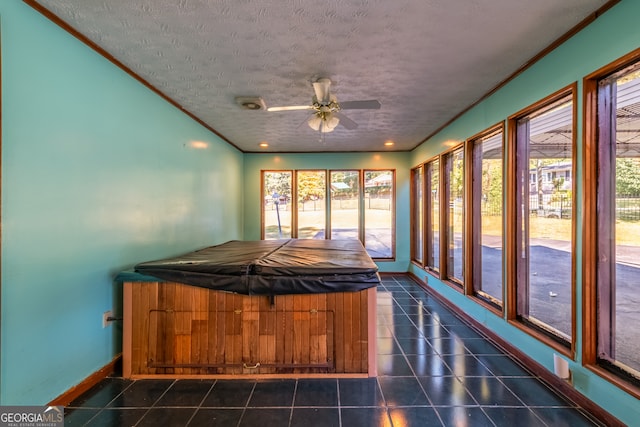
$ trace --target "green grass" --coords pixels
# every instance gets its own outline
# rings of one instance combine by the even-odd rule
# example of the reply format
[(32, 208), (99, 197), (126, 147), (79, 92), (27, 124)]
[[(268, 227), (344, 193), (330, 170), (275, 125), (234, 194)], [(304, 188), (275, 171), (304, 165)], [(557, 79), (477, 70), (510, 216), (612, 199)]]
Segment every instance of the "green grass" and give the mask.
[[(572, 224), (570, 220), (565, 219), (530, 217), (530, 236), (533, 238), (546, 238), (558, 240), (571, 241)], [(636, 246), (640, 245), (640, 221), (617, 221), (616, 226), (616, 244), (621, 245)], [(502, 229), (501, 216), (486, 216), (482, 218), (482, 229), (484, 235), (489, 235), (500, 236)]]

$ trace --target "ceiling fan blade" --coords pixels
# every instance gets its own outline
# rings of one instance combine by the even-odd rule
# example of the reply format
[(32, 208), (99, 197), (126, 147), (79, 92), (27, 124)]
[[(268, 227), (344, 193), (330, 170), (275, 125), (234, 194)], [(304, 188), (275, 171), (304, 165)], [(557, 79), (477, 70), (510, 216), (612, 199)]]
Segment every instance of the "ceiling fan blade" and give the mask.
[(334, 114), (340, 121), (339, 120), (339, 125), (341, 125), (347, 129), (352, 130), (358, 127), (358, 124), (343, 114), (339, 113), (334, 113)]
[(267, 111), (271, 112), (284, 111), (305, 110), (313, 109), (313, 107), (309, 105), (305, 105), (305, 106), (300, 105), (298, 106), (291, 106), (271, 107), (267, 108)]
[(331, 84), (331, 80), (327, 78), (321, 78), (314, 82), (313, 83), (313, 87), (315, 92), (316, 98), (320, 104), (328, 104), (330, 101), (330, 93), (329, 89)]
[(361, 101), (347, 101), (339, 103), (341, 109), (380, 109), (381, 105), (379, 101), (375, 100), (365, 100)]

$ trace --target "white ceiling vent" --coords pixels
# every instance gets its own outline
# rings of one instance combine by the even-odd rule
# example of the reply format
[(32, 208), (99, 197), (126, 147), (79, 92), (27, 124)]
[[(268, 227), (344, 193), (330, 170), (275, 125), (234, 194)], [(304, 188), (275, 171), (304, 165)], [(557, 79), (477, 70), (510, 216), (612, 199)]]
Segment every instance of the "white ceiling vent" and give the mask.
[(256, 111), (257, 110), (266, 110), (266, 105), (263, 99), (259, 97), (236, 97), (236, 102), (239, 106), (243, 108), (243, 109)]

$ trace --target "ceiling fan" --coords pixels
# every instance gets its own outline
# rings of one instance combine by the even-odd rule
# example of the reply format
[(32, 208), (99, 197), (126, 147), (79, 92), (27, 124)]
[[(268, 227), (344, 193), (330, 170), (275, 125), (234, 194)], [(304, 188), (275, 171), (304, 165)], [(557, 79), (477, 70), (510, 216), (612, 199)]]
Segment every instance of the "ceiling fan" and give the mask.
[(347, 101), (338, 103), (336, 96), (330, 93), (331, 80), (328, 78), (320, 78), (312, 83), (315, 94), (312, 99), (312, 105), (305, 105), (274, 107), (266, 108), (270, 112), (304, 110), (314, 110), (313, 114), (307, 121), (308, 125), (313, 129), (322, 133), (332, 132), (339, 124), (350, 130), (358, 127), (357, 123), (342, 114), (340, 110), (353, 109), (380, 109), (381, 104), (377, 100)]

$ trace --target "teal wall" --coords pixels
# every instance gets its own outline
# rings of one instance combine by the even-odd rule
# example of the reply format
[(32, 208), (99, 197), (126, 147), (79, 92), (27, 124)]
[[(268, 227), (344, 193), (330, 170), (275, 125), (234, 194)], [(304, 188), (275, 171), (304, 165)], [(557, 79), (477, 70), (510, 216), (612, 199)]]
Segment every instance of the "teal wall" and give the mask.
[(410, 182), (409, 153), (373, 152), (372, 153), (308, 154), (245, 154), (244, 201), (244, 223), (245, 239), (250, 240), (260, 239), (261, 214), (260, 189), (261, 170), (279, 170), (324, 169), (330, 170), (347, 169), (396, 169), (396, 258), (394, 262), (381, 261), (377, 263), (381, 272), (406, 272), (410, 263), (409, 220), (410, 216), (409, 202)]
[[(83, 380), (120, 353), (120, 326), (101, 327), (102, 311), (121, 309), (119, 288), (112, 280), (114, 274), (140, 261), (159, 258), (232, 239), (258, 239), (260, 235), (260, 169), (335, 169), (396, 168), (396, 262), (379, 262), (381, 271), (409, 271), (426, 280), (427, 274), (409, 263), (409, 169), (444, 150), (451, 141), (462, 141), (562, 87), (577, 81), (581, 103), (581, 77), (640, 46), (640, 0), (624, 0), (543, 60), (410, 153), (282, 154), (241, 154), (26, 5), (15, 0), (0, 2), (0, 38), (2, 58), (2, 272), (0, 379), (0, 404), (44, 404)], [(552, 370), (552, 350), (437, 280), (429, 276), (429, 285), (469, 314), (547, 367)], [(572, 364), (576, 389), (624, 421), (632, 425), (640, 416), (638, 401), (580, 366), (581, 341), (578, 337), (578, 356)], [(578, 330), (581, 322), (581, 278), (578, 274)], [(582, 110), (578, 109), (578, 140), (581, 141)], [(194, 149), (190, 144), (195, 141), (205, 142), (207, 149)]]
[[(176, 254), (199, 247), (242, 238), (242, 195), (243, 154), (204, 128), (21, 1), (0, 1), (2, 72), (2, 282), (0, 404), (45, 404), (111, 361), (120, 351), (120, 324), (102, 328), (102, 312), (111, 309), (120, 314), (120, 292), (113, 280), (114, 274), (138, 262)], [(206, 142), (206, 149), (193, 149), (192, 141)]]
[[(640, 0), (623, 0), (593, 23), (491, 96), (476, 106), (412, 152), (411, 167), (415, 166), (447, 149), (451, 142), (460, 142), (504, 120), (509, 116), (560, 89), (573, 83), (578, 82), (578, 110), (577, 159), (583, 159), (582, 140), (582, 81), (583, 77), (640, 47), (640, 26), (637, 21), (640, 16)], [(581, 214), (576, 216), (577, 226), (577, 296), (577, 336), (576, 361), (569, 364), (573, 374), (575, 388), (602, 407), (630, 425), (635, 425), (640, 417), (640, 405), (638, 400), (581, 366), (582, 342), (581, 338), (582, 310), (582, 279), (580, 271), (582, 261), (581, 244)], [(553, 350), (521, 331), (435, 278), (413, 264), (409, 270), (419, 277), (428, 280), (429, 285), (474, 318), (522, 350), (548, 369), (553, 371)], [(579, 207), (582, 200), (581, 191), (582, 165), (579, 160), (577, 167), (578, 189), (576, 197)]]

